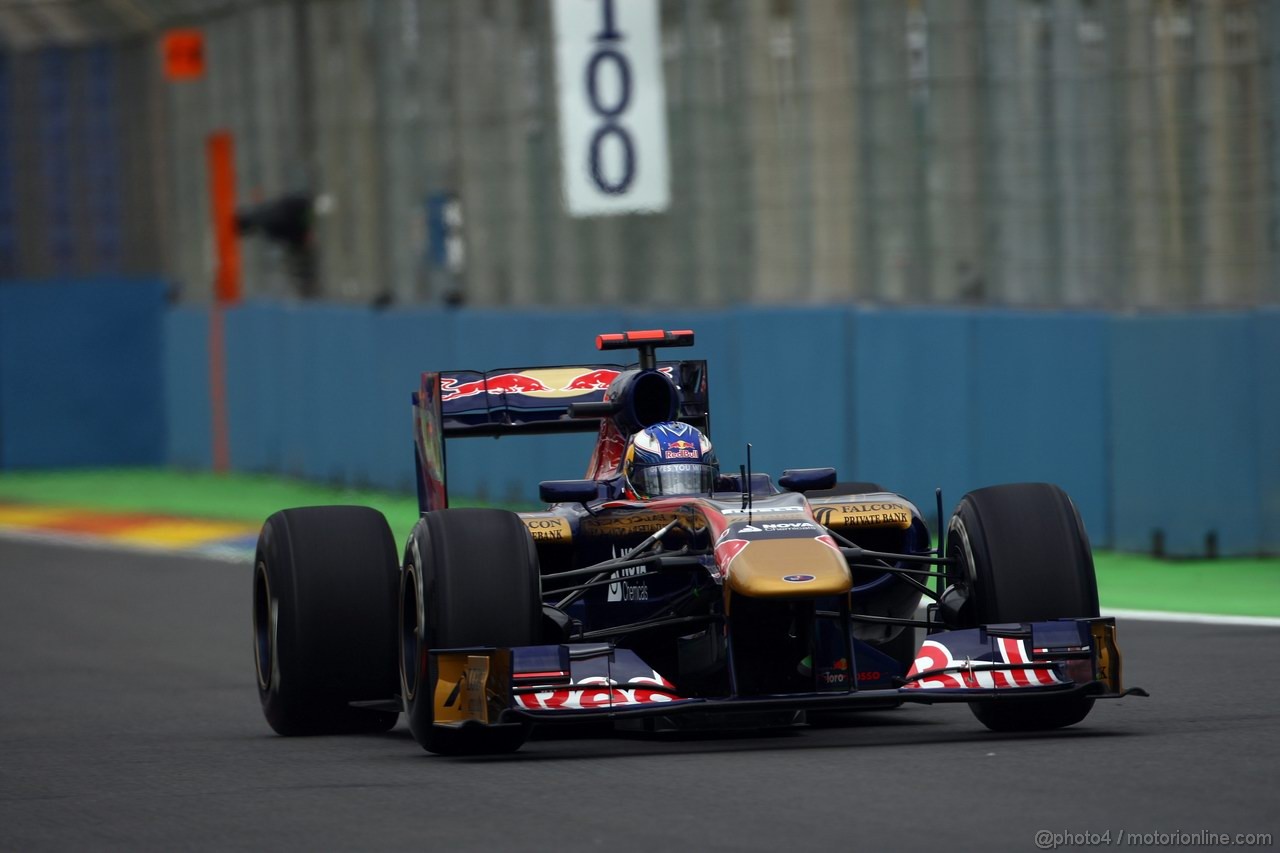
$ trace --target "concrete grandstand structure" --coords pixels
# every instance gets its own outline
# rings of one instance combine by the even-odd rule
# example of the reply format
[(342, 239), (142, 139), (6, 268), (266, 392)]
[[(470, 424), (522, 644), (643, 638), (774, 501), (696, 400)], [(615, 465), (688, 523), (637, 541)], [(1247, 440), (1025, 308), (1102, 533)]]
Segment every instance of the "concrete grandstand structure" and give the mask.
[[(659, 215), (576, 219), (564, 213), (558, 187), (556, 75), (550, 2), (321, 0), (23, 0), (0, 5), (0, 275), (19, 278), (136, 272), (165, 274), (185, 302), (208, 299), (211, 257), (203, 141), (213, 130), (229, 130), (235, 141), (238, 198), (245, 204), (305, 193), (329, 212), (316, 218), (317, 293), (346, 302), (438, 303), (448, 298), (483, 306), (839, 302), (1144, 308), (1255, 305), (1280, 299), (1280, 194), (1277, 190), (1280, 8), (1260, 0), (866, 0), (693, 0), (661, 3), (661, 46), (672, 167), (670, 208)], [(252, 295), (288, 295), (299, 290), (278, 250), (263, 241), (245, 242), (245, 286)], [(166, 81), (161, 72), (161, 39), (176, 26), (198, 28), (205, 39), (205, 72), (197, 80)], [(436, 211), (456, 201), (466, 262), (444, 262)]]

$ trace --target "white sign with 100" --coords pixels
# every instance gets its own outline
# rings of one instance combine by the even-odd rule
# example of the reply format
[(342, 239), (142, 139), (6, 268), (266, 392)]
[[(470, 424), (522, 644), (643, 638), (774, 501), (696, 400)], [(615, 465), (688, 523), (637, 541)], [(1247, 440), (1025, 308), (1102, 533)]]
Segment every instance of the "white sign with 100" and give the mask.
[(555, 0), (553, 8), (556, 43), (559, 123), (564, 197), (569, 214), (576, 216), (663, 212), (669, 206), (669, 172), (658, 0)]

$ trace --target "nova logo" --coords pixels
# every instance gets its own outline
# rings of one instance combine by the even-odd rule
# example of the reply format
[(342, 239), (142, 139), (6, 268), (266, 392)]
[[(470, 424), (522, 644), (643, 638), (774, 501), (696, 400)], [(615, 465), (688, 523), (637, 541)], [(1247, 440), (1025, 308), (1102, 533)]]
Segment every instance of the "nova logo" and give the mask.
[[(607, 591), (606, 602), (646, 601), (649, 599), (647, 584), (644, 580), (628, 582), (624, 579), (647, 573), (644, 566), (635, 566), (620, 569), (613, 572), (610, 577), (613, 582), (609, 584)], [(619, 555), (616, 545), (613, 550), (615, 560)]]
[(611, 578), (616, 580), (608, 586), (607, 601), (612, 602), (637, 601), (647, 601), (649, 597), (646, 582), (642, 581), (634, 582), (627, 582), (626, 578), (644, 574), (645, 568), (638, 566), (620, 569), (612, 573)]

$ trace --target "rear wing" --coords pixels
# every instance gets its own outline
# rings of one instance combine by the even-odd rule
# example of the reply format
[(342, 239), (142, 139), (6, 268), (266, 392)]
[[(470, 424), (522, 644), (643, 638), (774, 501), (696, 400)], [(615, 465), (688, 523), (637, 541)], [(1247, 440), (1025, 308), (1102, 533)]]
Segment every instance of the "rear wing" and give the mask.
[[(641, 365), (595, 364), (515, 368), (486, 371), (423, 372), (419, 390), (413, 394), (416, 478), (420, 512), (447, 507), (445, 439), (467, 437), (498, 437), (506, 435), (601, 432), (612, 428), (609, 415), (578, 404), (602, 404), (607, 388), (623, 373), (645, 367)], [(677, 419), (710, 433), (706, 360), (682, 360), (655, 362), (652, 368), (669, 377), (678, 389)]]

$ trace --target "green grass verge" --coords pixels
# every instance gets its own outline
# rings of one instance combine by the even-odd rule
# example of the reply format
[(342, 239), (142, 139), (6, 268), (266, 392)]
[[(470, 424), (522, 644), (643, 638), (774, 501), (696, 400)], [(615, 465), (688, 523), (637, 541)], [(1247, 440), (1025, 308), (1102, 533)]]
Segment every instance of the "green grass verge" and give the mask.
[[(282, 507), (333, 504), (357, 504), (375, 507), (385, 514), (399, 543), (406, 537), (418, 515), (416, 497), (374, 491), (342, 489), (266, 475), (192, 473), (158, 469), (121, 469), (0, 473), (0, 499), (28, 503), (259, 522)], [(1107, 607), (1280, 617), (1280, 558), (1167, 561), (1138, 555), (1098, 552), (1095, 556), (1101, 600)], [(474, 506), (483, 504), (455, 499), (455, 505)]]
[[(417, 497), (375, 491), (337, 488), (268, 475), (195, 473), (160, 469), (106, 469), (0, 473), (0, 499), (34, 504), (162, 514), (260, 523), (278, 509), (301, 506), (347, 504), (372, 506), (385, 514), (398, 542), (406, 538), (418, 516)], [(485, 505), (460, 499), (453, 502), (460, 507)]]
[(1280, 617), (1280, 558), (1197, 560), (1161, 560), (1145, 556), (1110, 552), (1097, 552), (1095, 560), (1101, 602), (1105, 607), (1252, 616)]

